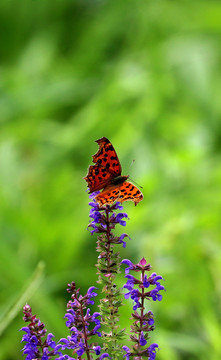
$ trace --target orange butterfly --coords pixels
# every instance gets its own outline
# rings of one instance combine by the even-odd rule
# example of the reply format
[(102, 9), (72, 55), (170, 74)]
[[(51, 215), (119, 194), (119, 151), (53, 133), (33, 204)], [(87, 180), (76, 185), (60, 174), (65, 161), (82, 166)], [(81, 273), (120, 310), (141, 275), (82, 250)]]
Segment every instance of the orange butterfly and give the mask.
[(121, 166), (118, 157), (114, 148), (110, 141), (104, 137), (96, 141), (99, 145), (98, 151), (93, 157), (93, 161), (95, 165), (90, 165), (87, 176), (83, 178), (87, 181), (90, 193), (103, 189), (104, 190), (94, 197), (100, 206), (107, 204), (111, 204), (115, 201), (123, 202), (129, 200), (133, 201), (136, 206), (143, 198), (143, 195), (139, 189), (134, 185), (130, 182), (126, 181), (128, 178), (128, 176), (121, 176)]

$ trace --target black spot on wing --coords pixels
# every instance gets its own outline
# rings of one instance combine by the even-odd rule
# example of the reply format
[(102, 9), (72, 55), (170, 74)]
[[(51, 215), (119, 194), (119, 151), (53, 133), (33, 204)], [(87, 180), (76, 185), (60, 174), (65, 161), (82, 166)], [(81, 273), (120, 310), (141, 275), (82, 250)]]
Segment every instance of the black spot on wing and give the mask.
[(114, 151), (114, 149), (112, 145), (110, 145), (112, 144), (108, 145), (105, 149), (106, 152), (110, 151)]

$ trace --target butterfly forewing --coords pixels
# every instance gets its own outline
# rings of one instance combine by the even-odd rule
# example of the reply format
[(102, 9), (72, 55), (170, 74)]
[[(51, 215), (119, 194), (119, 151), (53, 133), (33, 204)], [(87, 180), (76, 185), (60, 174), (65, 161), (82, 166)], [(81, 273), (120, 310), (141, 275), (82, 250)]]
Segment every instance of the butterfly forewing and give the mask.
[(109, 172), (106, 169), (106, 168), (100, 165), (93, 165), (89, 167), (88, 174), (84, 179), (87, 181), (89, 189), (89, 193), (102, 189), (108, 185), (111, 181), (113, 177), (113, 175)]
[(95, 165), (100, 165), (104, 166), (107, 170), (109, 172), (115, 177), (121, 175), (121, 166), (118, 157), (114, 148), (110, 141), (106, 138), (104, 137), (96, 141), (99, 145), (99, 149), (97, 153), (93, 156), (93, 162), (97, 164)]
[(90, 166), (87, 176), (84, 179), (87, 181), (90, 193), (104, 188), (111, 184), (112, 180), (121, 174), (121, 166), (115, 150), (114, 149), (111, 143), (107, 138), (103, 137), (103, 138), (97, 140), (99, 147), (97, 153), (93, 157), (93, 162), (96, 164)]

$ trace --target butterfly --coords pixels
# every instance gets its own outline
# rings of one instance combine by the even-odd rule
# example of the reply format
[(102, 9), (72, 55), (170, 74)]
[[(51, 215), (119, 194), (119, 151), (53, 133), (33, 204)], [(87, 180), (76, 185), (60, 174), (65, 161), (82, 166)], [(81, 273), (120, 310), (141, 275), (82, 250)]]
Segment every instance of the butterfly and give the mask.
[(133, 184), (127, 180), (129, 176), (122, 176), (121, 173), (122, 169), (118, 157), (114, 148), (110, 141), (106, 137), (102, 137), (101, 139), (96, 140), (99, 146), (97, 153), (93, 157), (93, 162), (96, 164), (89, 167), (87, 176), (84, 178), (88, 184), (89, 190), (89, 194), (99, 190), (103, 189), (99, 194), (95, 196), (95, 199), (100, 206), (111, 204), (116, 201), (122, 202), (130, 200), (136, 205), (143, 199), (143, 195), (141, 191)]

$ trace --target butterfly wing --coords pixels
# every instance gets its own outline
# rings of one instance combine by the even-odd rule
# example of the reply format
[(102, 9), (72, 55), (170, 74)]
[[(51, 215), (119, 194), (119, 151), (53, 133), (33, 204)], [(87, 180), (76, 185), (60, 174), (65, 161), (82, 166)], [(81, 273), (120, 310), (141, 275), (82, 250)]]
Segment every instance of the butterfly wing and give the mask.
[(91, 165), (89, 168), (87, 176), (83, 178), (87, 181), (89, 189), (89, 193), (102, 189), (112, 182), (110, 181), (113, 179), (113, 175), (109, 172), (107, 170), (104, 166), (96, 165)]
[(111, 184), (111, 180), (116, 177), (121, 175), (121, 166), (118, 157), (114, 148), (110, 141), (104, 137), (97, 140), (99, 147), (97, 153), (93, 157), (93, 162), (96, 164), (90, 166), (87, 176), (84, 179), (87, 181), (90, 193), (102, 189)]
[(93, 162), (97, 165), (99, 165), (105, 167), (108, 171), (114, 175), (114, 177), (122, 175), (121, 174), (121, 166), (118, 157), (114, 148), (110, 141), (106, 138), (104, 137), (95, 141), (99, 144), (99, 148), (98, 152), (93, 156)]
[(135, 206), (143, 199), (143, 195), (141, 191), (133, 184), (129, 182), (126, 181), (121, 184), (116, 186), (109, 186), (103, 191), (95, 197), (95, 199), (98, 203), (100, 206), (108, 204), (112, 204), (115, 201), (123, 202), (126, 201), (133, 201), (135, 205)]

